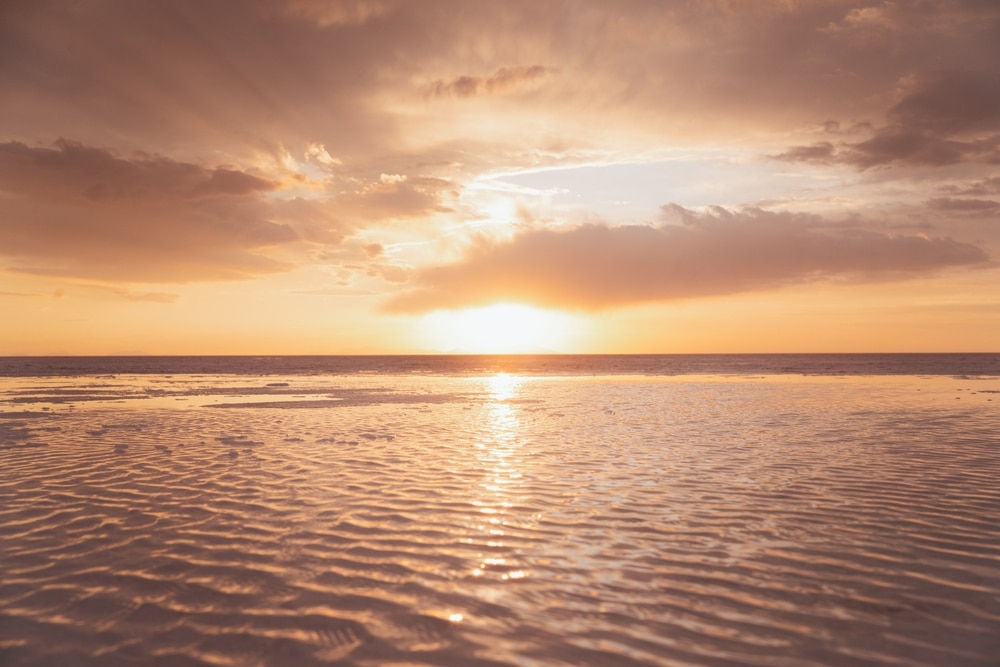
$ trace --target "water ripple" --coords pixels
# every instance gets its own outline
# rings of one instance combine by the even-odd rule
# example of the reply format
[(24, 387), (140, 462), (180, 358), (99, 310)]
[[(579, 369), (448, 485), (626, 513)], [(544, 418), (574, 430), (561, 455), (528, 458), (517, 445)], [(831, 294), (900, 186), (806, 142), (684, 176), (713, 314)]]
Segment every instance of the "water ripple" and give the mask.
[(248, 387), (246, 377), (153, 378), (21, 379), (0, 393), (0, 665), (263, 665), (817, 665), (994, 665), (1000, 650), (1000, 469), (995, 382), (953, 400), (968, 378), (749, 378), (287, 377)]

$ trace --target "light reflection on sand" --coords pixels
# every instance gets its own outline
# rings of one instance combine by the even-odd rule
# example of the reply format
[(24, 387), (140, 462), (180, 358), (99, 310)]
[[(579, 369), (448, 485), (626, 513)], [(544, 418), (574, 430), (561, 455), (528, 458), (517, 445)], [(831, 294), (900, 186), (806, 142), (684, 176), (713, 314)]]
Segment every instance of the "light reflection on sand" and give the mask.
[(1000, 445), (997, 434), (1000, 380), (939, 377), (527, 377), (501, 374), (474, 377), (354, 376), (142, 376), (0, 379), (0, 665), (215, 664), (648, 665), (988, 665), (1000, 651)]
[(516, 569), (517, 555), (511, 549), (510, 541), (504, 542), (513, 518), (515, 502), (522, 507), (527, 500), (518, 493), (521, 485), (523, 457), (520, 451), (522, 440), (519, 406), (509, 401), (516, 399), (524, 379), (501, 372), (485, 380), (489, 398), (487, 405), (487, 424), (475, 446), (479, 465), (485, 477), (480, 485), (480, 496), (473, 501), (473, 505), (479, 508), (481, 522), (476, 527), (480, 532), (477, 541), (483, 549), (477, 556), (478, 563), (472, 570), (474, 576), (508, 580), (514, 572), (514, 578), (524, 578), (524, 569)]

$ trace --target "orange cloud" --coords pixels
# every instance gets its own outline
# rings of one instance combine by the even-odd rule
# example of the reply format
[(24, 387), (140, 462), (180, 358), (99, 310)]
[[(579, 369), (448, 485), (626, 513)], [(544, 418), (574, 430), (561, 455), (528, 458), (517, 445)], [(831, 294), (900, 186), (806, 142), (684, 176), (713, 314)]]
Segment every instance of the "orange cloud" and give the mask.
[[(978, 165), (1000, 160), (1000, 123), (995, 4), (979, 1), (865, 3), (843, 0), (667, 3), (657, 0), (598, 2), (515, 0), (495, 3), (448, 0), (228, 0), (157, 3), (108, 0), (63, 4), (36, 0), (17, 4), (0, 25), (0, 114), (4, 119), (0, 187), (11, 193), (0, 202), (0, 251), (5, 265), (28, 271), (123, 280), (189, 281), (252, 276), (291, 267), (295, 243), (338, 244), (353, 233), (391, 221), (427, 217), (426, 231), (461, 207), (461, 187), (480, 176), (539, 166), (609, 159), (644, 160), (644, 153), (705, 144), (720, 150), (735, 137), (743, 155), (754, 139), (802, 144), (780, 155), (783, 160), (855, 167)], [(273, 197), (279, 177), (248, 167), (293, 154), (304, 158), (301, 199)], [(819, 142), (787, 138), (789, 129), (810, 127), (829, 118)], [(441, 104), (442, 97), (485, 98), (482, 104)], [(379, 181), (379, 174), (409, 176), (405, 181)], [(60, 135), (84, 142), (48, 145)], [(135, 156), (136, 149), (168, 157)]]
[(403, 175), (381, 174), (379, 179), (354, 190), (347, 191), (335, 197), (331, 202), (331, 207), (341, 216), (349, 220), (370, 221), (419, 217), (434, 213), (449, 212), (453, 210), (444, 203), (446, 199), (458, 196), (457, 186), (449, 180), (430, 177), (410, 177)]
[[(8, 268), (27, 273), (110, 280), (172, 282), (245, 278), (292, 268), (286, 252), (281, 262), (269, 251), (304, 243), (326, 246), (339, 244), (358, 227), (452, 211), (445, 202), (458, 196), (457, 186), (450, 180), (432, 177), (383, 174), (377, 180), (337, 193), (329, 189), (310, 198), (265, 196), (280, 187), (276, 180), (237, 169), (220, 167), (210, 168), (157, 156), (120, 157), (111, 151), (60, 139), (51, 147), (32, 147), (20, 142), (0, 143), (0, 257), (7, 257)], [(386, 268), (382, 272), (389, 281), (400, 282), (406, 274), (399, 268)]]
[(565, 231), (532, 230), (501, 244), (480, 240), (459, 263), (426, 269), (417, 274), (415, 288), (392, 299), (386, 306), (392, 312), (419, 312), (512, 300), (552, 307), (594, 310), (644, 302), (672, 300), (776, 288), (803, 282), (844, 278), (865, 281), (878, 281), (920, 276), (951, 267), (974, 266), (990, 259), (980, 247), (943, 238), (883, 234), (835, 224), (812, 215), (769, 212), (757, 209), (734, 211), (718, 208), (702, 214), (673, 205), (664, 207), (664, 224), (611, 227), (592, 223)]

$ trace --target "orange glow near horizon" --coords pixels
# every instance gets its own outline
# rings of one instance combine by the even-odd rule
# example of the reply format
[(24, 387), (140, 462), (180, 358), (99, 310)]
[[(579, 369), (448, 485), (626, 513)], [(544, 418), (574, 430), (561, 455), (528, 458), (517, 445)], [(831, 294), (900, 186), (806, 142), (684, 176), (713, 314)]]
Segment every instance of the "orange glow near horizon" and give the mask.
[(18, 36), (0, 63), (5, 121), (0, 142), (0, 356), (45, 355), (555, 353), (996, 352), (1000, 314), (1000, 184), (1000, 74), (995, 57), (997, 3), (816, 0), (797, 2), (583, 2), (506, 3), (396, 2), (385, 0), (218, 0), (210, 5), (102, 0), (55, 12), (44, 2), (26, 2), (4, 15), (3, 29)]
[(449, 311), (436, 311), (423, 317), (421, 329), (429, 346), (441, 352), (484, 353), (504, 354), (509, 353), (566, 352), (574, 351), (573, 340), (582, 325), (582, 319), (569, 314), (541, 309), (517, 303), (501, 303), (488, 306)]

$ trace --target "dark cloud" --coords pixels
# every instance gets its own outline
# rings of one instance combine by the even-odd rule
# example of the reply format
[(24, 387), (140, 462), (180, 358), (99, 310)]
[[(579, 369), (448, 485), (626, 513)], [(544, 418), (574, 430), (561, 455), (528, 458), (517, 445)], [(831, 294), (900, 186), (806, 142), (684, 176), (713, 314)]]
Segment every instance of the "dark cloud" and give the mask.
[(859, 121), (853, 120), (848, 123), (844, 123), (834, 120), (827, 120), (815, 124), (816, 129), (820, 134), (835, 136), (867, 135), (874, 131), (874, 127), (870, 121)]
[[(797, 146), (773, 157), (780, 160), (808, 162), (823, 164), (846, 164), (863, 169), (891, 165), (943, 166), (964, 162), (1000, 163), (1000, 75), (990, 72), (970, 72), (956, 71), (929, 74), (912, 83), (906, 95), (886, 112), (887, 124), (875, 130), (870, 138), (857, 142), (842, 142), (836, 145), (825, 141), (806, 146)], [(825, 131), (836, 126), (827, 121), (824, 125)]]
[(469, 97), (481, 95), (494, 95), (507, 93), (515, 89), (532, 83), (552, 73), (552, 69), (539, 65), (532, 66), (504, 67), (485, 77), (469, 76), (461, 76), (449, 81), (440, 80), (433, 83), (428, 89), (428, 94), (435, 97), (453, 96), (458, 97)]
[(939, 136), (949, 136), (969, 131), (983, 131), (994, 132), (1000, 130), (1000, 74), (993, 72), (941, 72), (925, 75), (903, 99), (889, 110), (888, 117), (891, 124), (913, 131), (920, 131)]
[(591, 223), (566, 231), (532, 230), (501, 244), (480, 240), (459, 263), (422, 270), (416, 277), (414, 289), (388, 302), (389, 311), (416, 312), (513, 300), (553, 307), (594, 310), (636, 303), (738, 293), (824, 279), (887, 280), (926, 275), (945, 268), (976, 265), (989, 259), (979, 247), (942, 238), (885, 234), (839, 226), (810, 215), (768, 212), (757, 209), (738, 211), (716, 208), (701, 214), (673, 205), (664, 208), (664, 224), (611, 227)]
[(966, 212), (982, 212), (994, 210), (1000, 208), (1000, 202), (991, 200), (973, 199), (943, 198), (934, 198), (927, 200), (926, 205), (933, 210), (943, 211)]
[(124, 159), (105, 149), (84, 146), (79, 143), (59, 138), (52, 148), (31, 147), (19, 142), (0, 143), (0, 189), (16, 195), (42, 196), (64, 200), (112, 201), (129, 199), (142, 201), (189, 200), (245, 196), (277, 189), (278, 183), (259, 176), (227, 168), (208, 169), (194, 164), (179, 162), (156, 156), (142, 156)]
[(273, 181), (234, 169), (208, 168), (158, 157), (121, 158), (109, 151), (60, 140), (53, 148), (30, 147), (17, 141), (0, 144), (0, 242), (0, 255), (7, 256), (9, 267), (28, 273), (109, 279), (181, 282), (203, 279), (236, 278), (279, 270), (285, 267), (261, 253), (266, 248), (294, 241), (299, 237), (290, 226), (269, 221), (270, 206), (261, 194), (277, 187)]
[(841, 143), (837, 145), (825, 141), (803, 146), (795, 146), (771, 157), (778, 160), (830, 165), (841, 164), (863, 169), (896, 165), (941, 167), (965, 162), (1000, 163), (1000, 133), (976, 140), (964, 141), (910, 130), (897, 126), (878, 129), (869, 139), (855, 143)]
[(825, 141), (806, 146), (796, 146), (791, 148), (783, 153), (772, 156), (775, 159), (786, 161), (820, 163), (827, 164), (833, 162), (836, 157), (836, 147), (831, 143)]
[(944, 166), (964, 161), (981, 159), (989, 155), (992, 147), (987, 147), (985, 151), (975, 143), (963, 142), (907, 130), (903, 128), (890, 128), (876, 133), (873, 138), (851, 145), (845, 146), (838, 156), (840, 161), (863, 169), (897, 163), (926, 166)]

